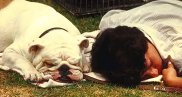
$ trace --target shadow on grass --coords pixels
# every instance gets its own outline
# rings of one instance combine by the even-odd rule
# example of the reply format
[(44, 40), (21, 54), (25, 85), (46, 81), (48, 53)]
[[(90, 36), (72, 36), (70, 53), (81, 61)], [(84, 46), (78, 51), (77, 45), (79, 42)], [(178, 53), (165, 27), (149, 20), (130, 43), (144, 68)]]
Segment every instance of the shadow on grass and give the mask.
[[(0, 75), (2, 83), (1, 81), (1, 86), (3, 84), (4, 85), (14, 87), (18, 86), (22, 86), (23, 87), (28, 85), (29, 88), (31, 85), (30, 86), (30, 82), (24, 80), (22, 76), (19, 74), (13, 71), (6, 71), (0, 70), (0, 74), (2, 75)], [(2, 76), (4, 77), (1, 77)]]

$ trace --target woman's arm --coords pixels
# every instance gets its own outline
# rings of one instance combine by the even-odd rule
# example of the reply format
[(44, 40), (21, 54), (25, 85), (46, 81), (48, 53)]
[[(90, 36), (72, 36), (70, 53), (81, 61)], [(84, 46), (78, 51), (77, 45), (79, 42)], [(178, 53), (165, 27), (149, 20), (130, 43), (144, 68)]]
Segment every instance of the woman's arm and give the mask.
[(168, 66), (165, 70), (164, 68), (162, 72), (163, 76), (163, 79), (164, 83), (168, 86), (182, 88), (182, 77), (178, 77), (177, 74), (177, 73), (172, 63), (170, 62), (168, 62)]

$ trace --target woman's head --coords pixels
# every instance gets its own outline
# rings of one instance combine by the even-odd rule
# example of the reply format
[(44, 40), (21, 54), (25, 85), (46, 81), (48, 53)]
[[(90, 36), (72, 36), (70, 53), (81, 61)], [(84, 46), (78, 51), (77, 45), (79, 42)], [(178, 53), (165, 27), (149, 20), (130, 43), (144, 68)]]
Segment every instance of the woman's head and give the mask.
[(92, 59), (91, 58), (92, 68), (95, 73), (96, 72), (100, 73), (108, 79), (111, 81), (109, 82), (125, 86), (134, 86), (140, 83), (141, 79), (141, 72), (145, 67), (144, 62), (145, 64), (145, 54), (147, 50), (147, 40), (143, 33), (138, 29), (135, 27), (119, 26), (115, 28), (109, 28), (105, 30), (99, 35), (97, 36), (96, 41), (93, 45), (92, 52), (91, 51)]

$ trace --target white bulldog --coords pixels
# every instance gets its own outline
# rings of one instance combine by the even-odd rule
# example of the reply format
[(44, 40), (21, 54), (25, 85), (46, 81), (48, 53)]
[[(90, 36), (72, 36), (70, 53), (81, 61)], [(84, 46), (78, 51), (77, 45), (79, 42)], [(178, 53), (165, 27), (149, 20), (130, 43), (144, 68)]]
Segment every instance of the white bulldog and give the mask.
[[(89, 67), (88, 67), (82, 63), (82, 53), (84, 49), (88, 46), (88, 40), (80, 35), (79, 30), (67, 19), (62, 15), (49, 6), (43, 4), (21, 0), (1, 0), (0, 3), (0, 52), (2, 52), (2, 58), (0, 68), (4, 69), (8, 69), (16, 71), (22, 74), (26, 80), (37, 81), (45, 80), (42, 73), (49, 72), (55, 72), (55, 70), (59, 70), (59, 74), (66, 76), (73, 80), (79, 80), (83, 78), (78, 76), (80, 72), (84, 72), (89, 71)], [(57, 76), (53, 74), (53, 76)]]

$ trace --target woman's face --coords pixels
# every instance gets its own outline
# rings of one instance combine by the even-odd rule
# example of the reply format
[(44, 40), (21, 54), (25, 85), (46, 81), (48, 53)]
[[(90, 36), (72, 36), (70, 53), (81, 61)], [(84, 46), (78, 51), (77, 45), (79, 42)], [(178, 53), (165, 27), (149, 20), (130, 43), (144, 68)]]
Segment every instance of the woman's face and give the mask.
[(146, 53), (145, 54), (145, 64), (143, 64), (147, 67), (146, 68), (142, 74), (142, 78), (143, 80), (146, 79), (156, 77), (162, 73), (162, 67), (163, 69), (162, 64), (162, 60), (156, 48), (149, 42), (148, 43), (148, 49)]

